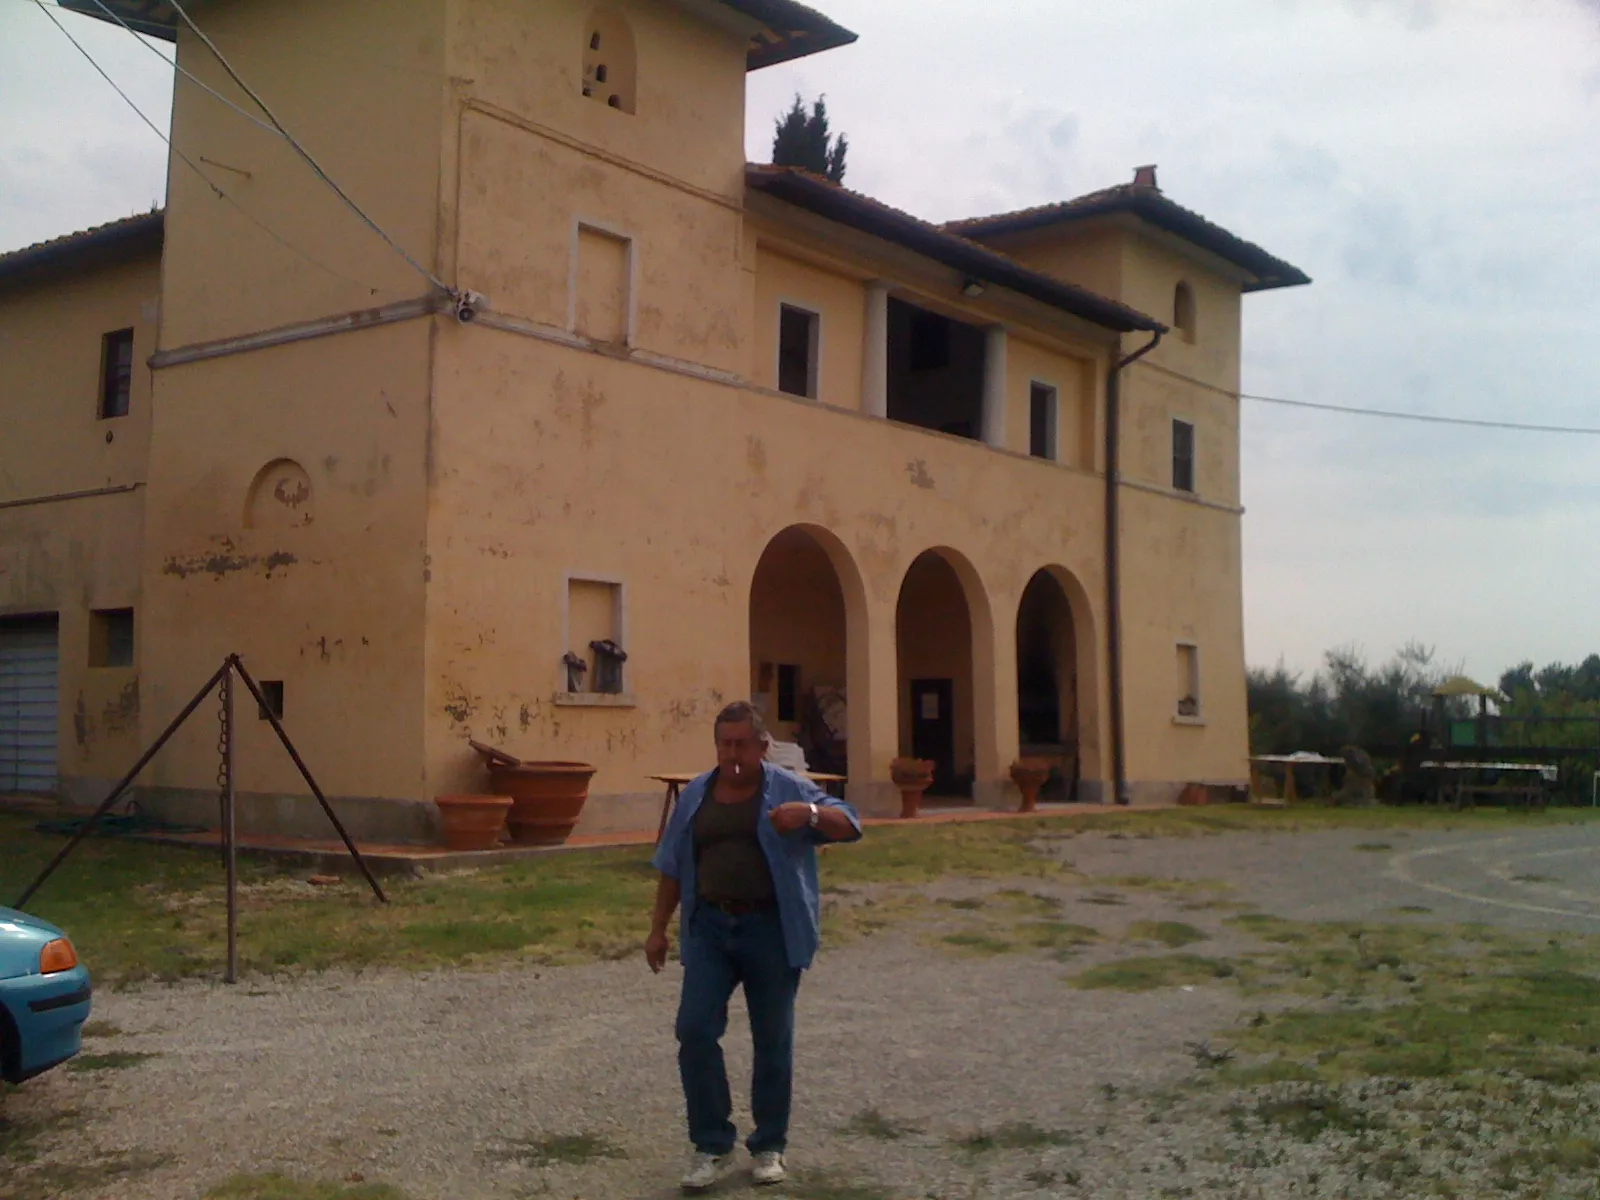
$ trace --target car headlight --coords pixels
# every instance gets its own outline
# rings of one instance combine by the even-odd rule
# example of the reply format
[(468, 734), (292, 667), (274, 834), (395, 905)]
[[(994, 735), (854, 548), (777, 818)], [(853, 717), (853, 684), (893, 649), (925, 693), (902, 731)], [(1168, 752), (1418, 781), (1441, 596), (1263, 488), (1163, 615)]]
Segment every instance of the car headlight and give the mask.
[(70, 970), (78, 965), (78, 956), (69, 939), (62, 938), (49, 941), (41, 950), (40, 974), (51, 974)]

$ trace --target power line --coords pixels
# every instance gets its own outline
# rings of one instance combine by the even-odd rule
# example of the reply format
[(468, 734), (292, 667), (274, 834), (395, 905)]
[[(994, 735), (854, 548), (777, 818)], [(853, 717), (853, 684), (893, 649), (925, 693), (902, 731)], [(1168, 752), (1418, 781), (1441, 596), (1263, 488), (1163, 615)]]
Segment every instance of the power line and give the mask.
[(228, 203), (275, 241), (312, 265), (346, 282), (375, 294), (377, 290), (322, 263), (278, 234), (243, 206), (210, 178), (198, 165), (172, 143), (170, 138), (149, 118), (50, 10), (52, 6), (40, 0), (32, 1), (135, 113), (168, 147), (171, 153), (191, 169), (211, 190), (218, 198)]
[(1455, 426), (1530, 432), (1593, 436), (1600, 436), (1600, 427), (1574, 427), (1456, 417), (1325, 403), (1239, 392), (1204, 381), (1152, 362), (1147, 357), (1134, 364), (1233, 399), (1345, 414)]
[(90, 0), (105, 14), (128, 32), (158, 58), (247, 120), (275, 136), (283, 136), (280, 131), (248, 111), (200, 79), (173, 59), (169, 59), (135, 30), (117, 13), (100, 0)]
[(401, 246), (343, 190), (287, 129), (264, 101), (244, 80), (212, 41), (195, 23), (178, 0), (168, 0), (184, 22), (206, 46), (232, 79), (256, 105), (323, 182), (370, 228), (376, 233), (418, 273), (445, 293), (455, 296), (456, 290), (436, 277)]

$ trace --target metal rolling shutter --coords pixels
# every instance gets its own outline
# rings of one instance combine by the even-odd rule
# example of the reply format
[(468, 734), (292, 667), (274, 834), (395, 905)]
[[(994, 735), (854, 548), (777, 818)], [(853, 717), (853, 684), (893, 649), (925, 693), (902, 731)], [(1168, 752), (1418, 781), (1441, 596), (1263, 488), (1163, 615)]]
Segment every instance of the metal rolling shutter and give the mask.
[(0, 619), (0, 792), (53, 791), (57, 782), (58, 683), (58, 633), (55, 618)]

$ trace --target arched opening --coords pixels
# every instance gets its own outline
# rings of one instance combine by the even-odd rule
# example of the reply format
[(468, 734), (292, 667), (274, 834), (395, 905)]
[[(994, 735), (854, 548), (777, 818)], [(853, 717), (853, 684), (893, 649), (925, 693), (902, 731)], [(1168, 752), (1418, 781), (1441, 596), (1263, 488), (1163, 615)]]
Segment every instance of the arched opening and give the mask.
[(757, 564), (750, 588), (750, 661), (752, 701), (762, 708), (775, 740), (799, 743), (811, 771), (847, 775), (849, 762), (848, 706), (851, 659), (862, 654), (854, 643), (864, 625), (864, 591), (848, 552), (833, 534), (813, 526), (792, 526), (776, 534), (768, 543)]
[(1054, 769), (1042, 795), (1047, 799), (1074, 800), (1080, 770), (1077, 636), (1071, 603), (1065, 590), (1050, 571), (1042, 568), (1032, 576), (1019, 602), (1016, 625), (1019, 735), (1022, 755), (1049, 759)]
[(594, 10), (585, 26), (585, 40), (582, 61), (582, 94), (608, 106), (632, 114), (635, 110), (636, 86), (636, 57), (632, 31), (625, 17), (610, 7), (601, 7)]
[(1191, 286), (1186, 282), (1179, 282), (1175, 289), (1173, 309), (1173, 326), (1182, 336), (1185, 341), (1191, 343), (1195, 341), (1195, 327), (1196, 319), (1195, 302)]
[(935, 769), (930, 795), (971, 797), (977, 770), (977, 731), (974, 723), (976, 674), (974, 653), (973, 616), (958, 566), (971, 567), (948, 550), (926, 550), (912, 562), (902, 583), (896, 609), (896, 627), (900, 713), (900, 754), (934, 761)]

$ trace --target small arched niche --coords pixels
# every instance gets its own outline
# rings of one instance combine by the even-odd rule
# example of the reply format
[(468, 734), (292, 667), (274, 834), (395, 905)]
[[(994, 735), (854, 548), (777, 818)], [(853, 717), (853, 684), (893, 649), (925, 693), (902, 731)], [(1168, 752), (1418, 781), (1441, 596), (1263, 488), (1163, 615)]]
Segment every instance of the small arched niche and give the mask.
[(601, 6), (592, 11), (584, 27), (585, 38), (582, 61), (582, 94), (598, 102), (631, 114), (635, 112), (636, 86), (636, 58), (634, 40), (630, 25), (622, 14), (610, 6)]
[(1194, 343), (1196, 336), (1196, 315), (1195, 302), (1192, 287), (1185, 281), (1180, 281), (1175, 288), (1173, 307), (1173, 326), (1181, 335), (1184, 341)]
[(300, 464), (291, 459), (281, 458), (268, 463), (256, 474), (248, 492), (244, 516), (244, 526), (251, 529), (286, 530), (311, 525), (314, 515), (313, 492), (310, 477)]

